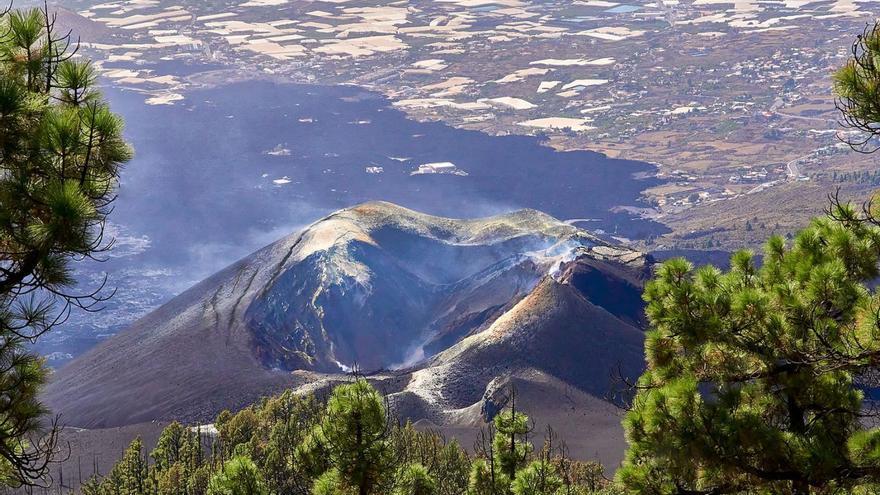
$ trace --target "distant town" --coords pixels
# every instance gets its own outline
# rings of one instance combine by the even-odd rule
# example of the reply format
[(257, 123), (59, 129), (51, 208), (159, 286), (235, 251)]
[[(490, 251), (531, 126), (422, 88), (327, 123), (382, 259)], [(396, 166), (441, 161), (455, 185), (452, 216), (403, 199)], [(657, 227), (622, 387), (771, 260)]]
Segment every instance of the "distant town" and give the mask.
[[(147, 105), (173, 105), (185, 99), (190, 89), (255, 78), (318, 84), (356, 84), (382, 93), (414, 119), (439, 121), (496, 135), (533, 133), (558, 150), (590, 149), (615, 157), (655, 162), (663, 185), (645, 190), (643, 214), (667, 223), (673, 233), (650, 241), (648, 247), (690, 247), (751, 241), (735, 205), (761, 195), (778, 204), (794, 204), (809, 197), (818, 206), (827, 187), (811, 187), (810, 181), (861, 191), (862, 184), (875, 184), (877, 159), (852, 153), (842, 141), (830, 89), (830, 73), (849, 52), (851, 42), (869, 20), (876, 1), (841, 0), (727, 1), (717, 0), (626, 2), (599, 0), (534, 2), (523, 0), (428, 0), (367, 2), (361, 0), (200, 2), (184, 6), (160, 0), (128, 0), (107, 3), (73, 2), (62, 18), (78, 33), (110, 84), (142, 93)], [(730, 225), (695, 243), (701, 230), (718, 219), (717, 202), (729, 210)], [(791, 230), (816, 211), (807, 207), (779, 229)], [(458, 169), (424, 164), (415, 173), (467, 173)], [(382, 173), (382, 167), (365, 164), (364, 174)]]

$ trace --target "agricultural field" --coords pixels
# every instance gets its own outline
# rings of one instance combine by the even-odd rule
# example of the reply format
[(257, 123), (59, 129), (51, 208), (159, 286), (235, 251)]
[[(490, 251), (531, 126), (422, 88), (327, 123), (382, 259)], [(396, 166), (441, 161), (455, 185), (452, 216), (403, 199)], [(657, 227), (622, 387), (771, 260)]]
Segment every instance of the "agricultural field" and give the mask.
[[(129, 0), (105, 3), (70, 1), (62, 19), (81, 35), (86, 53), (96, 58), (108, 84), (143, 93), (147, 105), (175, 105), (186, 99), (188, 90), (253, 79), (318, 84), (354, 84), (379, 92), (414, 119), (440, 122), (493, 135), (538, 134), (558, 150), (593, 150), (615, 157), (656, 163), (657, 174), (666, 184), (646, 189), (639, 214), (666, 224), (673, 232), (636, 243), (648, 248), (715, 246), (751, 239), (741, 226), (725, 225), (710, 238), (699, 235), (719, 201), (746, 217), (755, 198), (784, 205), (803, 190), (830, 190), (838, 186), (865, 192), (878, 179), (876, 158), (857, 155), (842, 142), (831, 90), (830, 73), (845, 59), (854, 38), (871, 20), (878, 3), (872, 0), (615, 1), (439, 0), (386, 1), (336, 0), (307, 1), (269, 0), (191, 2), (154, 0)], [(794, 212), (793, 228), (825, 206), (821, 198)]]

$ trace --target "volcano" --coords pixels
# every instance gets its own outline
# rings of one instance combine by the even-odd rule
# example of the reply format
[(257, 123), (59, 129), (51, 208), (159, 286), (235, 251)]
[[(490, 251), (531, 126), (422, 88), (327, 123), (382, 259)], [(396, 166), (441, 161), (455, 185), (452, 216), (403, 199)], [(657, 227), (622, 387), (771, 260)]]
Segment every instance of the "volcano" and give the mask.
[(643, 368), (643, 308), (640, 289), (650, 270), (650, 259), (642, 253), (611, 244), (586, 231), (531, 209), (488, 218), (463, 220), (427, 216), (389, 203), (373, 202), (338, 211), (240, 261), (195, 286), (55, 373), (43, 397), (47, 405), (73, 427), (106, 428), (156, 421), (210, 422), (222, 409), (238, 409), (287, 387), (312, 392), (349, 379), (347, 374), (356, 368), (384, 390), (397, 415), (440, 427), (477, 427), (501, 407), (501, 390), (514, 383), (527, 410), (531, 401), (536, 411), (568, 411), (607, 437), (620, 437), (619, 419), (609, 393), (612, 375), (637, 376)]

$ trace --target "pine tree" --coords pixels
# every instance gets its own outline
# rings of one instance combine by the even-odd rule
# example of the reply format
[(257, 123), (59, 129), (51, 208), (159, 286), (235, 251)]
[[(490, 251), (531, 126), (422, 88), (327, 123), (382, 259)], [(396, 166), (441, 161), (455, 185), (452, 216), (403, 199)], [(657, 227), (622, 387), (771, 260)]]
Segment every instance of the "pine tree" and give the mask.
[(647, 370), (637, 383), (637, 396), (624, 422), (629, 448), (617, 478), (631, 491), (647, 494), (701, 493), (787, 493), (796, 495), (850, 491), (880, 478), (880, 430), (865, 425), (864, 393), (855, 380), (880, 365), (880, 296), (867, 288), (866, 283), (877, 278), (880, 259), (880, 229), (875, 221), (835, 201), (829, 217), (815, 220), (788, 245), (777, 235), (768, 240), (762, 267), (757, 267), (751, 253), (742, 250), (731, 257), (731, 270), (725, 273), (711, 266), (697, 269), (681, 258), (664, 263), (644, 291), (650, 326), (646, 339)]
[(437, 493), (436, 482), (423, 465), (419, 464), (409, 464), (401, 468), (395, 477), (395, 486), (393, 491), (393, 495), (434, 495)]
[(202, 464), (190, 474), (187, 480), (187, 495), (206, 495), (210, 483), (212, 466), (209, 464)]
[(187, 477), (184, 471), (182, 464), (173, 464), (168, 468), (156, 474), (157, 482), (158, 495), (188, 495), (187, 484)]
[(610, 482), (605, 477), (604, 472), (604, 468), (601, 463), (594, 461), (577, 461), (561, 456), (554, 461), (557, 471), (562, 479), (563, 487), (560, 491), (560, 495), (573, 495), (585, 493), (597, 493), (609, 486)]
[(221, 456), (225, 461), (237, 455), (252, 455), (250, 441), (254, 438), (259, 426), (259, 419), (252, 408), (247, 408), (234, 415), (225, 410), (219, 415), (215, 426), (219, 432)]
[(151, 452), (150, 456), (154, 462), (150, 469), (150, 473), (156, 480), (158, 495), (195, 495), (189, 486), (189, 481), (201, 466), (202, 457), (201, 435), (177, 422), (172, 422), (161, 433), (156, 446)]
[(509, 481), (503, 473), (496, 471), (491, 458), (478, 458), (472, 463), (471, 470), (469, 477), (467, 495), (499, 495), (506, 494), (509, 489)]
[(88, 62), (71, 58), (75, 50), (68, 37), (55, 34), (55, 17), (46, 10), (0, 11), (0, 371), (0, 465), (0, 485), (38, 485), (48, 472), (48, 463), (57, 452), (57, 429), (44, 418), (45, 412), (36, 397), (47, 376), (41, 360), (24, 347), (63, 321), (72, 307), (92, 309), (104, 299), (101, 288), (83, 297), (69, 292), (74, 282), (71, 271), (74, 260), (92, 257), (110, 247), (102, 229), (113, 200), (120, 166), (132, 153), (122, 138), (122, 120), (111, 112), (94, 87), (95, 74)]
[(150, 455), (154, 460), (156, 468), (160, 470), (166, 470), (181, 460), (184, 446), (187, 442), (187, 431), (180, 423), (175, 421), (164, 428), (157, 442), (156, 448), (152, 451)]
[(527, 465), (533, 451), (533, 447), (528, 438), (534, 427), (528, 417), (517, 409), (516, 389), (511, 386), (508, 401), (510, 407), (500, 412), (494, 419), (487, 430), (481, 431), (480, 436), (475, 445), (475, 450), (481, 458), (473, 463), (469, 483), (469, 495), (498, 495), (510, 493), (511, 484), (516, 477), (518, 471)]
[(106, 485), (110, 488), (111, 493), (123, 493), (127, 495), (146, 495), (150, 493), (149, 467), (143, 451), (143, 444), (140, 438), (136, 438), (124, 452), (121, 459), (111, 471), (106, 480)]
[(471, 461), (468, 455), (457, 441), (453, 440), (444, 446), (439, 455), (438, 461), (432, 473), (437, 481), (437, 495), (462, 495), (467, 490)]
[(551, 463), (544, 459), (540, 459), (532, 462), (524, 468), (518, 471), (512, 483), (512, 493), (515, 495), (554, 495), (563, 487), (563, 483), (555, 468)]
[(268, 491), (262, 476), (256, 465), (249, 457), (241, 456), (236, 456), (225, 463), (220, 471), (212, 477), (207, 489), (207, 495), (268, 495)]
[(868, 28), (857, 38), (852, 47), (852, 55), (849, 61), (834, 74), (834, 90), (837, 96), (836, 105), (843, 117), (844, 124), (853, 129), (861, 132), (862, 136), (848, 141), (853, 148), (860, 151), (874, 151), (878, 149), (873, 139), (880, 136), (880, 22)]
[(93, 477), (85, 481), (80, 488), (80, 493), (83, 495), (103, 495), (108, 492), (103, 488), (101, 480), (97, 476), (93, 476)]
[(532, 445), (527, 439), (533, 428), (528, 417), (524, 414), (517, 410), (516, 397), (516, 389), (511, 387), (511, 407), (497, 415), (494, 420), (496, 432), (493, 442), (496, 461), (499, 468), (510, 480), (514, 479), (518, 470), (525, 466), (533, 449)]
[(348, 486), (337, 469), (330, 469), (321, 475), (314, 483), (311, 493), (313, 495), (352, 495), (356, 492), (349, 486)]
[(314, 429), (308, 442), (312, 447), (312, 452), (319, 452), (338, 472), (338, 479), (359, 495), (377, 494), (390, 469), (390, 453), (388, 441), (390, 430), (384, 402), (380, 394), (364, 379), (358, 379), (352, 383), (341, 385), (334, 389), (327, 403), (324, 419)]

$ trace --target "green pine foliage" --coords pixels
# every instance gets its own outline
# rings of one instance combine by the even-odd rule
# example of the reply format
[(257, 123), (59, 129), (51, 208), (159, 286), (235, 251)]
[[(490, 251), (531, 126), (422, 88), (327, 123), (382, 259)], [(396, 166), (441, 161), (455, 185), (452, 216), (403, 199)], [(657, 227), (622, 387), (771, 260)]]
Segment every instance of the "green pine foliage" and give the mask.
[(511, 486), (511, 492), (515, 495), (554, 495), (558, 493), (564, 484), (554, 465), (542, 459), (533, 461), (527, 466), (517, 472)]
[(346, 487), (345, 481), (337, 469), (330, 469), (318, 477), (313, 484), (312, 495), (350, 495), (354, 493), (350, 488)]
[(207, 488), (207, 495), (268, 495), (266, 484), (259, 469), (249, 457), (243, 456), (236, 456), (223, 464), (222, 469), (212, 477)]
[(338, 477), (344, 488), (360, 495), (382, 492), (378, 489), (386, 483), (388, 474), (393, 469), (389, 446), (390, 428), (382, 396), (366, 380), (358, 380), (352, 383), (341, 385), (335, 388), (328, 401), (322, 421), (312, 429), (310, 445), (313, 450), (323, 457), (338, 473)]
[(468, 484), (467, 495), (488, 495), (498, 493), (506, 493), (508, 486), (508, 480), (504, 479), (502, 473), (495, 470), (491, 460), (484, 458), (478, 458), (472, 463)]
[(837, 97), (837, 107), (841, 111), (844, 123), (849, 127), (862, 133), (861, 137), (850, 140), (850, 145), (859, 150), (875, 151), (877, 147), (873, 139), (880, 135), (880, 23), (866, 29), (857, 39), (852, 47), (852, 56), (848, 62), (833, 75), (834, 91)]
[[(527, 416), (513, 408), (497, 416), (491, 430), (494, 436), (484, 442), (485, 451), (494, 453), (490, 461), (483, 452), (471, 456), (456, 441), (448, 441), (438, 433), (418, 430), (410, 422), (400, 425), (392, 421), (383, 397), (363, 378), (336, 387), (324, 403), (309, 395), (297, 395), (289, 390), (236, 413), (222, 412), (215, 421), (216, 435), (174, 422), (165, 428), (148, 458), (141, 440), (134, 441), (107, 476), (91, 478), (81, 489), (83, 495), (437, 495), (584, 495), (603, 492), (608, 484), (600, 464), (575, 462), (566, 456), (563, 446), (552, 446), (555, 436), (550, 432), (544, 445), (536, 454), (528, 438), (532, 428)], [(510, 461), (517, 468), (510, 477), (496, 467)], [(514, 448), (510, 449), (511, 432), (514, 436)]]
[(499, 413), (494, 422), (496, 433), (493, 439), (493, 445), (498, 469), (511, 480), (515, 478), (518, 471), (524, 467), (533, 448), (532, 444), (528, 440), (528, 435), (532, 429), (527, 416), (513, 409)]
[(434, 478), (422, 464), (407, 464), (395, 475), (396, 479), (393, 495), (434, 495), (437, 493), (436, 482)]
[(869, 372), (880, 363), (880, 297), (866, 285), (877, 278), (880, 259), (880, 229), (851, 206), (834, 202), (829, 217), (815, 220), (790, 243), (775, 235), (767, 242), (760, 268), (749, 251), (734, 253), (727, 273), (711, 266), (697, 269), (681, 258), (663, 263), (644, 293), (650, 325), (646, 340), (647, 370), (638, 382), (634, 403), (624, 422), (629, 449), (617, 479), (632, 492), (650, 494), (699, 493), (858, 493), (880, 480), (880, 430), (867, 426), (865, 396), (859, 380), (870, 380)]
[(97, 76), (86, 60), (72, 58), (75, 48), (68, 37), (55, 34), (53, 17), (48, 10), (0, 10), (0, 371), (0, 485), (41, 485), (47, 472), (47, 463), (56, 453), (56, 430), (36, 398), (47, 376), (41, 359), (26, 350), (26, 345), (50, 330), (74, 307), (90, 309), (103, 300), (100, 291), (82, 296), (71, 292), (73, 263), (106, 250), (111, 242), (103, 237), (104, 223), (114, 197), (120, 166), (130, 158), (131, 151), (122, 138), (123, 121), (112, 113), (94, 86)]
[(608, 485), (602, 466), (597, 463), (574, 461), (568, 457), (565, 443), (559, 443), (556, 434), (548, 427), (543, 444), (537, 452), (530, 438), (534, 429), (529, 417), (517, 409), (515, 389), (511, 389), (510, 407), (497, 415), (488, 429), (483, 431), (475, 446), (477, 457), (471, 465), (467, 495), (567, 495), (601, 493)]

